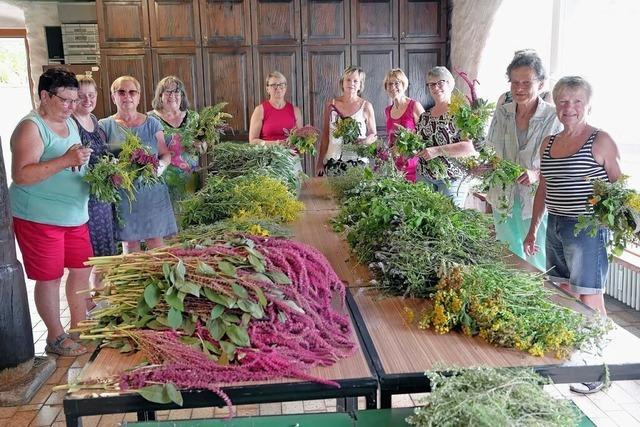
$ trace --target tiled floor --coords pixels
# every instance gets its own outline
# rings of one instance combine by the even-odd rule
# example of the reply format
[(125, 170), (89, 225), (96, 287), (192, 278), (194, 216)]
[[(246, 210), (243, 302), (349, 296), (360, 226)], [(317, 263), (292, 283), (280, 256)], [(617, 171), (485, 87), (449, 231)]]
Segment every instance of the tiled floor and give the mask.
[[(50, 390), (54, 385), (67, 383), (75, 378), (89, 358), (89, 353), (77, 358), (58, 358), (55, 372), (27, 405), (16, 407), (0, 407), (0, 427), (49, 426), (62, 427), (66, 424), (61, 404), (65, 392)], [(640, 427), (640, 381), (617, 381), (608, 390), (589, 396), (580, 396), (570, 392), (567, 385), (558, 385), (546, 386), (551, 394), (572, 399), (598, 426)], [(336, 399), (320, 400), (249, 405), (237, 406), (236, 411), (239, 416), (248, 416), (324, 412), (332, 412), (336, 410)], [(612, 319), (640, 337), (640, 312), (607, 297), (607, 308)], [(179, 410), (161, 411), (157, 413), (157, 420), (222, 417), (227, 416), (227, 408), (200, 408)], [(33, 305), (33, 283), (27, 283), (27, 287), (30, 291), (29, 299), (36, 355), (44, 355), (46, 330)], [(108, 427), (117, 426), (124, 421), (135, 421), (136, 415), (132, 413), (83, 417), (83, 427)], [(417, 406), (422, 394), (393, 396), (393, 407)], [(61, 317), (67, 325), (69, 321), (67, 304), (63, 292), (61, 292)], [(365, 407), (364, 398), (360, 398), (358, 406), (362, 409)]]

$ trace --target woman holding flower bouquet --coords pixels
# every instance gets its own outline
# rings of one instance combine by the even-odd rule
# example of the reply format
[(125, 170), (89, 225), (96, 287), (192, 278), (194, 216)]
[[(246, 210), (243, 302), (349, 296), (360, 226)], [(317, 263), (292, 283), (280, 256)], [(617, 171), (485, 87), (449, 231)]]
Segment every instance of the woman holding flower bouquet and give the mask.
[(198, 165), (199, 154), (206, 152), (206, 142), (194, 141), (193, 134), (198, 124), (199, 116), (197, 112), (189, 109), (189, 102), (185, 90), (185, 85), (180, 79), (174, 76), (167, 76), (161, 80), (156, 87), (155, 95), (152, 101), (153, 110), (147, 114), (159, 120), (163, 127), (165, 143), (171, 155), (171, 161), (163, 177), (168, 187), (171, 200), (175, 211), (177, 202), (182, 199), (188, 194), (196, 192), (198, 184), (198, 175), (194, 173)]
[[(540, 146), (544, 138), (561, 130), (562, 126), (558, 120), (554, 107), (543, 100), (540, 95), (546, 79), (546, 73), (539, 56), (532, 50), (517, 52), (507, 69), (507, 76), (511, 86), (512, 102), (499, 106), (496, 110), (485, 142), (495, 150), (497, 156), (522, 166), (525, 170), (515, 183), (491, 187), (487, 194), (487, 198), (492, 207), (497, 240), (505, 241), (513, 253), (529, 262), (542, 271), (546, 270), (545, 252), (541, 250), (529, 258), (524, 252), (521, 242), (529, 229), (532, 214), (534, 190), (538, 180), (540, 164)], [(536, 239), (543, 248), (546, 232), (546, 216), (541, 218)]]
[[(385, 110), (386, 124), (386, 129), (389, 139), (389, 146), (392, 148), (394, 144), (396, 125), (415, 131), (418, 122), (421, 115), (425, 111), (423, 106), (418, 102), (406, 96), (406, 92), (408, 87), (408, 79), (404, 72), (398, 67), (389, 71), (385, 77), (383, 84), (386, 91), (392, 102)], [(406, 157), (398, 155), (395, 160), (396, 167), (405, 173), (406, 179), (411, 182), (416, 182), (416, 171), (419, 161), (418, 157)]]
[[(376, 125), (374, 111), (371, 103), (360, 97), (364, 89), (366, 75), (360, 67), (350, 66), (344, 70), (339, 80), (339, 85), (342, 92), (341, 96), (331, 100), (326, 104), (324, 114), (324, 125), (322, 130), (321, 143), (316, 168), (317, 174), (323, 174), (325, 170), (344, 171), (349, 164), (354, 165), (361, 160), (357, 153), (351, 148), (344, 147), (347, 145), (371, 145), (376, 139)], [(341, 122), (346, 123), (353, 121), (357, 126), (357, 134), (348, 138), (339, 131)]]
[[(139, 163), (151, 163), (156, 176), (160, 177), (170, 163), (171, 155), (166, 145), (162, 126), (158, 120), (136, 111), (140, 101), (140, 83), (132, 76), (123, 76), (116, 79), (111, 86), (112, 99), (117, 108), (116, 114), (99, 121), (100, 127), (105, 131), (111, 152), (118, 154), (126, 137), (126, 132), (130, 132), (137, 136), (150, 154), (142, 154), (135, 160)], [(123, 242), (123, 253), (139, 251), (144, 240), (148, 249), (163, 246), (163, 237), (178, 232), (167, 188), (163, 182), (147, 184), (139, 179), (135, 184), (135, 199), (131, 199), (123, 190), (117, 207), (118, 217), (116, 237)]]
[[(427, 86), (435, 105), (421, 115), (417, 127), (417, 133), (431, 145), (418, 154), (421, 159), (419, 170), (420, 177), (418, 179), (431, 185), (438, 191), (451, 198), (456, 206), (463, 208), (469, 189), (469, 183), (464, 181), (464, 168), (452, 159), (475, 155), (476, 151), (471, 140), (462, 140), (449, 112), (452, 94), (455, 84), (452, 74), (446, 67), (438, 66), (431, 69), (427, 75)], [(436, 174), (427, 162), (439, 158), (445, 169)]]

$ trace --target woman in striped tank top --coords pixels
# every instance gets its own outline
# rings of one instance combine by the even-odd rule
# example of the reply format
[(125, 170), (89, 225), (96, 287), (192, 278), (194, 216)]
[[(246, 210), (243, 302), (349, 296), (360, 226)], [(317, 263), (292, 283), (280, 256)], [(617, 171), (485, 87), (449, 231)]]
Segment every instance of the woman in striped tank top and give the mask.
[(609, 233), (602, 227), (593, 238), (585, 229), (576, 236), (574, 231), (578, 216), (591, 213), (587, 200), (593, 195), (592, 180), (602, 178), (614, 183), (621, 175), (618, 148), (609, 134), (588, 124), (587, 120), (592, 92), (590, 84), (581, 77), (570, 76), (559, 79), (553, 91), (553, 96), (559, 121), (564, 125), (564, 131), (546, 138), (541, 145), (541, 172), (540, 183), (535, 197), (531, 225), (524, 241), (524, 249), (527, 254), (533, 254), (539, 250), (535, 243), (536, 232), (546, 207), (549, 213), (546, 240), (546, 263), (550, 280), (559, 283), (561, 287), (590, 307), (604, 315), (605, 311), (603, 295), (608, 263), (605, 245)]

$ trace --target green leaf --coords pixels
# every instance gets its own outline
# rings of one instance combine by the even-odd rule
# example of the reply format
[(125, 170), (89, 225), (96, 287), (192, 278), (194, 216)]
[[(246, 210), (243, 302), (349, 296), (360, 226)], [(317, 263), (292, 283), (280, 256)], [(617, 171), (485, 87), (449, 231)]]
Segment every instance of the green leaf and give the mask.
[(172, 329), (176, 329), (179, 328), (182, 324), (182, 312), (172, 307), (171, 307), (168, 313), (167, 319), (168, 321), (168, 327), (169, 325)]
[(232, 313), (226, 312), (222, 314), (221, 318), (224, 322), (229, 324), (232, 323), (240, 323), (241, 320), (239, 316)]
[(303, 314), (305, 313), (303, 309), (298, 306), (294, 301), (290, 300), (285, 300), (284, 303), (295, 311), (301, 314)]
[(225, 309), (225, 308), (223, 305), (217, 304), (211, 309), (210, 319), (216, 319), (221, 316)]
[(161, 296), (161, 292), (155, 284), (150, 284), (145, 287), (144, 294), (144, 299), (146, 303), (150, 309), (154, 308), (160, 300)]
[(147, 328), (155, 330), (162, 330), (167, 328), (167, 325), (160, 322), (159, 319), (164, 319), (161, 317), (156, 317), (156, 318), (148, 322), (146, 325)]
[(250, 313), (243, 313), (241, 319), (241, 325), (244, 327), (246, 327), (250, 321), (252, 317)]
[(180, 406), (183, 406), (183, 398), (180, 392), (173, 383), (166, 383), (165, 386), (166, 392), (170, 400)]
[(219, 355), (221, 352), (221, 348), (220, 348), (216, 346), (212, 343), (206, 340), (203, 340), (202, 343), (204, 344), (204, 348), (205, 348), (209, 351), (215, 355)]
[(150, 321), (155, 318), (155, 316), (151, 314), (146, 314), (137, 319), (134, 324), (136, 328), (142, 328)]
[(243, 311), (249, 313), (250, 313), (251, 309), (251, 301), (244, 299), (239, 299), (237, 302), (237, 306)]
[(236, 277), (236, 267), (232, 264), (229, 262), (225, 261), (221, 261), (219, 262), (218, 263), (218, 267), (221, 272), (226, 275), (232, 277)]
[(249, 336), (246, 329), (241, 327), (237, 325), (229, 325), (226, 329), (226, 333), (232, 342), (238, 346), (247, 347), (251, 344), (250, 343)]
[(175, 269), (176, 279), (181, 282), (185, 280), (186, 270), (186, 269), (182, 260), (183, 259), (180, 259), (175, 267)]
[(122, 345), (119, 350), (120, 353), (127, 353), (133, 351), (133, 349), (130, 343), (127, 342)]
[(167, 263), (163, 263), (162, 266), (163, 273), (165, 278), (167, 282), (172, 283), (173, 281), (171, 278), (171, 268), (169, 264)]
[(265, 271), (265, 264), (263, 260), (252, 254), (248, 254), (248, 260), (249, 262), (255, 270), (256, 271), (261, 273)]
[(211, 301), (224, 306), (228, 308), (233, 308), (235, 305), (235, 299), (221, 294), (217, 293), (209, 288), (204, 287), (204, 292), (206, 297)]
[(190, 336), (182, 336), (181, 335), (180, 340), (183, 344), (190, 346), (201, 345), (201, 340), (197, 338)]
[(262, 307), (266, 306), (268, 302), (265, 295), (261, 289), (259, 288), (254, 288), (254, 293), (258, 300), (258, 302)]
[(242, 299), (247, 299), (249, 296), (247, 290), (242, 286), (236, 283), (232, 283), (231, 285), (232, 289), (237, 296)]
[(194, 321), (192, 321), (190, 317), (184, 317), (181, 328), (187, 335), (192, 335), (195, 331), (196, 325)]
[(186, 294), (190, 294), (196, 297), (200, 297), (200, 292), (201, 286), (193, 283), (191, 282), (185, 281), (183, 282), (179, 282), (175, 284), (178, 289)]
[(277, 315), (278, 319), (281, 323), (285, 323), (287, 320), (287, 316), (285, 312), (280, 311)]
[(163, 385), (156, 384), (136, 390), (144, 398), (149, 401), (157, 403), (168, 403), (172, 401)]
[(275, 271), (270, 271), (266, 273), (276, 284), (281, 284), (286, 285), (291, 284), (291, 279), (282, 272), (278, 270), (273, 270)]
[(233, 360), (235, 353), (236, 349), (235, 345), (229, 342), (225, 341), (219, 341), (219, 343), (223, 351), (228, 357), (229, 360)]
[(184, 310), (184, 306), (183, 302), (185, 294), (179, 291), (173, 286), (166, 291), (164, 296), (165, 300), (169, 306), (177, 310), (182, 311)]
[(274, 284), (273, 280), (266, 275), (261, 273), (254, 273), (245, 277), (250, 278), (248, 279), (261, 282), (265, 282), (269, 284)]
[(216, 276), (217, 272), (209, 265), (201, 261), (198, 261), (197, 267), (196, 271), (199, 273), (210, 276)]
[(144, 296), (141, 296), (139, 300), (138, 299), (138, 304), (136, 310), (136, 311), (139, 316), (144, 316), (148, 314), (151, 309), (147, 304), (145, 301)]
[(225, 326), (222, 320), (220, 318), (216, 319), (213, 319), (207, 322), (207, 328), (211, 335), (214, 340), (220, 340), (225, 333)]

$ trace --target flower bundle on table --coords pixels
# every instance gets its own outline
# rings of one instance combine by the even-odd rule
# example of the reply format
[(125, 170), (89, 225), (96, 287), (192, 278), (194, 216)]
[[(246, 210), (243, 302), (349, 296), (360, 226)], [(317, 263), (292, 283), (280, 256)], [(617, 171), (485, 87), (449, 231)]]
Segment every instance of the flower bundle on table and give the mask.
[(312, 155), (316, 155), (316, 145), (319, 135), (319, 130), (312, 126), (305, 126), (301, 128), (295, 128), (290, 131), (284, 131), (287, 135), (286, 144), (288, 147), (296, 151), (300, 154), (308, 153)]
[(599, 226), (604, 226), (612, 232), (612, 239), (608, 241), (609, 249), (613, 255), (621, 255), (628, 243), (640, 244), (640, 195), (634, 190), (626, 187), (626, 182), (628, 177), (623, 175), (614, 184), (603, 180), (593, 180), (594, 196), (588, 200), (589, 209), (593, 211), (593, 215), (581, 215), (576, 226), (576, 234), (584, 229), (588, 230), (593, 237), (596, 233)]

